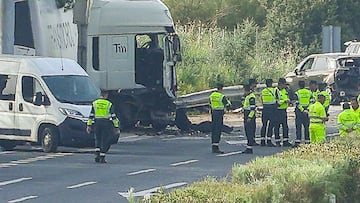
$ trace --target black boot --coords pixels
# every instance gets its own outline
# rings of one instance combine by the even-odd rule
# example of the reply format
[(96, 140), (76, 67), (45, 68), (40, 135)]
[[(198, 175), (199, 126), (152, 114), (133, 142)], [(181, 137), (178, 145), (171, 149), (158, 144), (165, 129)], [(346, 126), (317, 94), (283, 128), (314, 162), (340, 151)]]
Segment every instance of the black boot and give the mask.
[(276, 143), (276, 147), (281, 147), (280, 141), (277, 141)]
[(270, 140), (268, 141), (267, 142), (267, 146), (270, 147), (276, 147)]
[(95, 151), (95, 162), (98, 163), (99, 163), (100, 159), (100, 151)]
[(288, 141), (284, 141), (283, 144), (284, 147), (288, 147), (292, 146), (290, 142)]
[(95, 162), (98, 163), (100, 162), (100, 156), (97, 155), (95, 158)]
[(100, 156), (99, 164), (100, 163), (107, 163), (105, 159), (105, 156)]
[(220, 150), (218, 146), (212, 146), (212, 153), (223, 154), (224, 152)]
[(265, 140), (261, 140), (261, 146), (266, 146)]
[(251, 148), (246, 148), (246, 150), (241, 153), (248, 154), (253, 154), (253, 149)]

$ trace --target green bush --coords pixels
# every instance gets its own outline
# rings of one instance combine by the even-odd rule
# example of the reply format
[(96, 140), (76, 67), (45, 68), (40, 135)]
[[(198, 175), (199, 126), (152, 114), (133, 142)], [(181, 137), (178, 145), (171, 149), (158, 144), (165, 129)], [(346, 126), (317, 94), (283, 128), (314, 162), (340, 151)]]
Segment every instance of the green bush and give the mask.
[(231, 180), (208, 178), (182, 189), (175, 190), (169, 193), (160, 193), (147, 200), (143, 202), (231, 202), (245, 202), (260, 203), (267, 202), (271, 203), (276, 202), (281, 203), (304, 202), (325, 203), (329, 202), (329, 195), (334, 194), (338, 203), (346, 202), (353, 203), (360, 199), (360, 139), (359, 135), (351, 135), (351, 136), (335, 139), (332, 143), (304, 145), (296, 149), (292, 149), (269, 157), (258, 158), (245, 165), (234, 164), (231, 175)]

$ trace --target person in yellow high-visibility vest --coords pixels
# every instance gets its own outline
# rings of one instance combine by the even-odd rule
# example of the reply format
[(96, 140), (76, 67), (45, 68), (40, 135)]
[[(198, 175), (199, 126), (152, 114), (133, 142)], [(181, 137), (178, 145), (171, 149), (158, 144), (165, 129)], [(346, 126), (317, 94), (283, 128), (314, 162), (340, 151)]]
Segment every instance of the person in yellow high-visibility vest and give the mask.
[(354, 114), (356, 113), (350, 109), (350, 104), (346, 102), (346, 103), (343, 104), (343, 110), (338, 116), (338, 120), (337, 118), (339, 129), (339, 133), (342, 138), (350, 133), (357, 131), (357, 127), (359, 120), (359, 119), (358, 115)]
[(107, 101), (108, 95), (108, 91), (102, 89), (101, 94), (101, 98), (97, 99), (92, 103), (92, 107), (87, 125), (87, 133), (91, 134), (91, 131), (94, 131), (95, 137), (95, 162), (106, 163), (105, 156), (106, 151), (108, 150), (110, 145), (109, 140), (112, 137), (113, 133), (119, 133), (119, 122), (114, 110), (112, 103), (108, 100)]
[(319, 86), (319, 94), (323, 94), (325, 97), (325, 101), (323, 105), (324, 105), (326, 113), (328, 114), (328, 111), (330, 106), (331, 98), (331, 94), (330, 96), (329, 92), (326, 91), (327, 84), (325, 83), (321, 83), (317, 86)]
[(212, 93), (209, 97), (211, 110), (212, 126), (212, 134), (211, 138), (212, 144), (212, 152), (215, 153), (222, 153), (224, 152), (219, 149), (219, 143), (221, 138), (221, 134), (223, 126), (223, 119), (224, 111), (226, 107), (231, 105), (231, 103), (222, 92), (223, 88), (223, 84), (219, 83), (217, 85), (217, 90)]
[(262, 90), (261, 94), (261, 98), (263, 105), (262, 115), (261, 117), (262, 121), (261, 136), (261, 146), (266, 146), (275, 147), (271, 140), (274, 129), (275, 115), (277, 111), (278, 103), (278, 98), (276, 97), (277, 93), (276, 94), (277, 89), (273, 87), (273, 80), (271, 79), (266, 79), (265, 83), (267, 87)]
[(359, 103), (356, 97), (354, 98), (352, 98), (351, 101), (351, 111), (355, 113), (357, 115), (358, 119), (357, 128), (357, 132), (359, 132), (360, 134), (360, 110)]
[(322, 143), (326, 141), (326, 129), (325, 122), (329, 120), (328, 119), (323, 103), (325, 102), (325, 96), (321, 94), (318, 94), (317, 101), (309, 106), (309, 112), (310, 124), (309, 128), (310, 134), (310, 139), (311, 143)]
[(295, 92), (296, 102), (295, 114), (296, 138), (294, 147), (298, 146), (301, 142), (302, 134), (302, 126), (304, 127), (305, 143), (310, 143), (309, 130), (309, 125), (308, 108), (310, 104), (311, 94), (312, 94), (310, 90), (306, 88), (305, 87), (305, 81), (302, 80), (298, 82), (299, 88), (300, 89)]
[(244, 86), (244, 94), (245, 98), (243, 102), (244, 116), (244, 126), (245, 132), (247, 139), (247, 145), (246, 150), (242, 153), (250, 154), (254, 153), (252, 147), (256, 145), (255, 139), (256, 125), (256, 98), (255, 94), (251, 91), (251, 86), (247, 84), (245, 85)]
[(286, 82), (285, 78), (279, 78), (278, 83), (278, 87), (277, 87), (279, 94), (278, 99), (279, 97), (278, 105), (279, 103), (279, 105), (276, 112), (276, 121), (274, 131), (275, 136), (276, 146), (280, 147), (281, 140), (280, 135), (280, 125), (282, 128), (283, 142), (283, 146), (292, 146), (289, 141), (289, 129), (287, 119), (287, 109), (289, 105), (290, 101), (287, 90), (286, 89)]

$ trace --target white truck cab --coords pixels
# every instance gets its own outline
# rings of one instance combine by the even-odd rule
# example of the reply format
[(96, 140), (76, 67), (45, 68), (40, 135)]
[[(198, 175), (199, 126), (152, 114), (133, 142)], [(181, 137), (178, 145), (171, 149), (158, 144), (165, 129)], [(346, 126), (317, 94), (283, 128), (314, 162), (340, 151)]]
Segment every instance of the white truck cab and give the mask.
[(94, 138), (86, 133), (86, 124), (91, 108), (92, 101), (99, 97), (100, 92), (93, 81), (81, 67), (74, 61), (70, 59), (6, 55), (0, 55), (0, 146), (6, 149), (12, 149), (18, 144), (25, 142), (31, 142), (41, 144), (45, 152), (55, 152), (58, 145), (69, 146), (77, 146), (80, 144), (84, 146), (92, 146), (94, 142)]
[(168, 8), (161, 0), (83, 0), (79, 1), (71, 0), (22, 0), (20, 1), (0, 1), (0, 6), (4, 12), (0, 14), (1, 21), (0, 32), (2, 53), (9, 54), (23, 54), (74, 59), (79, 63), (93, 79), (98, 87), (110, 91), (109, 99), (112, 101), (123, 128), (132, 128), (139, 122), (145, 125), (150, 125), (161, 130), (173, 122), (173, 115), (176, 107), (174, 103), (177, 89), (176, 72), (176, 65), (181, 59), (179, 38), (175, 31), (174, 24)]

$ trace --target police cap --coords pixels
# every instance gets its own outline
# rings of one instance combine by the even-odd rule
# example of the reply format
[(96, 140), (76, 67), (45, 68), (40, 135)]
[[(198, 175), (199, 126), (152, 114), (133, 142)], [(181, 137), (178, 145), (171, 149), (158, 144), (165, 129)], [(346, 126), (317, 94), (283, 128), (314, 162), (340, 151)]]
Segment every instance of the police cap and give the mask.
[(251, 79), (249, 79), (248, 82), (249, 85), (256, 84), (258, 84), (257, 80), (253, 78)]
[(286, 79), (284, 78), (279, 78), (278, 83), (281, 84), (286, 84)]
[(266, 79), (265, 82), (266, 86), (268, 87), (272, 86), (273, 80), (271, 79)]

